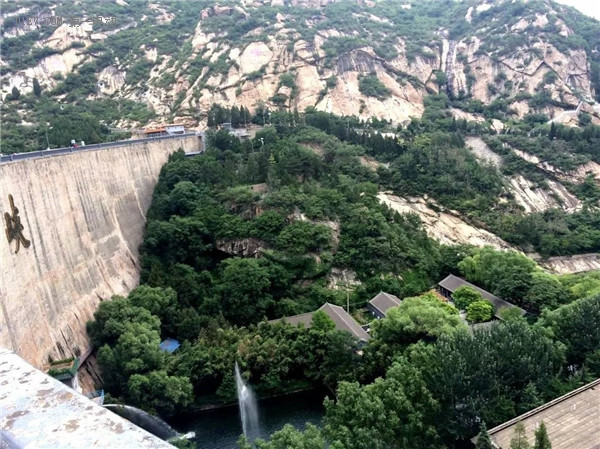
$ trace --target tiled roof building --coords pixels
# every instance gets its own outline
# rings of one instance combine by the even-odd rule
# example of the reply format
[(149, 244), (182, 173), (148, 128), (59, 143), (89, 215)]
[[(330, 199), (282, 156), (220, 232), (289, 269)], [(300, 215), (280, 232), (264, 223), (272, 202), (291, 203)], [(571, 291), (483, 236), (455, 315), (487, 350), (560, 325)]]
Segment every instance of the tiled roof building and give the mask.
[[(518, 307), (496, 296), (457, 276), (450, 274), (443, 280), (438, 283), (438, 289), (443, 296), (450, 299), (453, 292), (461, 286), (468, 286), (479, 292), (484, 299), (488, 300), (493, 304), (495, 317), (500, 319), (499, 314), (500, 310), (507, 308)], [(524, 310), (519, 308), (523, 316), (526, 312)]]
[(399, 298), (394, 295), (383, 292), (379, 293), (367, 303), (367, 309), (378, 319), (385, 317), (387, 312), (390, 308), (399, 306), (401, 302)]
[(522, 422), (525, 427), (527, 437), (530, 444), (534, 444), (534, 433), (543, 420), (553, 449), (600, 449), (600, 379), (597, 380), (515, 418), (488, 431), (495, 447), (508, 449), (514, 433), (514, 429), (517, 423)]
[[(342, 307), (328, 303), (326, 303), (317, 310), (322, 311), (334, 322), (337, 329), (348, 332), (358, 339), (360, 341), (365, 342), (369, 341), (370, 336)], [(282, 321), (295, 326), (302, 324), (306, 327), (310, 327), (314, 312), (302, 314), (269, 321), (271, 323)]]

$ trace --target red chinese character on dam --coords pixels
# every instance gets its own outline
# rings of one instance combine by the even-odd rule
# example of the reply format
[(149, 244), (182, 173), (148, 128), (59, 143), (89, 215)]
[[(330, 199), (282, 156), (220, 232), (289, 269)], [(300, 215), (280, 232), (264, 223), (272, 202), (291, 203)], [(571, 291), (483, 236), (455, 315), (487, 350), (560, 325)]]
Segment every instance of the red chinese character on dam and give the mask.
[(24, 228), (19, 217), (19, 210), (14, 205), (14, 201), (12, 195), (8, 194), (12, 215), (7, 212), (4, 215), (6, 223), (6, 228), (5, 230), (7, 239), (9, 244), (14, 240), (16, 240), (16, 247), (15, 254), (19, 252), (21, 244), (26, 248), (30, 247), (31, 242), (24, 237), (23, 232)]

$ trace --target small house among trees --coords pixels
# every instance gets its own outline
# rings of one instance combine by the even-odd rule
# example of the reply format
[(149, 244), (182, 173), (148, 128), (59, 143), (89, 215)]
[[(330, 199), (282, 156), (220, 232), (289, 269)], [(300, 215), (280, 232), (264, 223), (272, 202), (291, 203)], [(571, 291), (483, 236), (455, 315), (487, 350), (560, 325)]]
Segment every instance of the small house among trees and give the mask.
[(399, 298), (394, 295), (385, 292), (381, 292), (378, 294), (368, 302), (366, 306), (368, 310), (375, 318), (380, 319), (385, 317), (387, 312), (390, 308), (399, 306), (401, 302)]
[[(341, 306), (334, 305), (329, 303), (326, 303), (317, 310), (324, 312), (334, 323), (338, 330), (349, 332), (351, 335), (359, 340), (359, 346), (363, 345), (370, 340), (370, 336), (354, 319), (351, 315), (346, 312)], [(282, 321), (295, 326), (302, 324), (307, 328), (311, 326), (312, 319), (314, 312), (306, 313), (269, 321), (269, 323), (273, 323)]]
[(500, 315), (500, 310), (514, 308), (519, 310), (521, 315), (525, 315), (525, 310), (519, 308), (513, 304), (494, 295), (457, 276), (451, 274), (437, 284), (439, 293), (450, 300), (453, 300), (453, 293), (460, 288), (465, 286), (469, 287), (479, 293), (483, 299), (492, 303), (494, 311), (494, 317), (498, 319), (502, 319)]

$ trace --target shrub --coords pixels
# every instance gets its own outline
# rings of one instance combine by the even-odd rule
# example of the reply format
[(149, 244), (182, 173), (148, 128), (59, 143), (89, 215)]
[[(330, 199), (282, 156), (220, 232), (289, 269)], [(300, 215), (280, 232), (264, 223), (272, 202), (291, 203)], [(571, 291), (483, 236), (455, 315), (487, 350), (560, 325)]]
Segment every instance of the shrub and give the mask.
[(289, 73), (285, 73), (280, 75), (280, 84), (281, 86), (285, 86), (293, 89), (296, 85), (295, 82), (295, 78), (293, 74)]
[(552, 71), (550, 72), (548, 72), (544, 75), (543, 80), (545, 84), (553, 84), (558, 80), (558, 76), (556, 72)]
[(473, 288), (469, 286), (464, 285), (455, 290), (452, 296), (455, 306), (460, 310), (466, 310), (471, 303), (478, 301), (482, 301), (483, 299), (480, 293)]
[(336, 76), (332, 76), (326, 80), (326, 87), (329, 89), (334, 89), (337, 83), (337, 78)]
[(277, 93), (272, 98), (271, 96), (270, 101), (278, 105), (283, 105), (288, 99), (287, 95), (279, 93)]
[(477, 323), (489, 321), (492, 318), (494, 309), (492, 303), (486, 300), (472, 302), (467, 308), (467, 320), (472, 323)]
[(591, 124), (592, 120), (590, 114), (584, 112), (579, 114), (579, 125), (583, 127), (587, 126), (587, 125)]
[(436, 78), (436, 83), (437, 83), (440, 88), (448, 83), (448, 81), (446, 74), (443, 71), (439, 70), (438, 72), (437, 70), (435, 74)]
[(359, 77), (359, 89), (361, 93), (367, 96), (372, 97), (378, 98), (380, 100), (384, 100), (391, 96), (391, 92), (376, 76), (370, 75), (369, 76)]
[(41, 87), (37, 78), (34, 78), (33, 83), (33, 92), (36, 97), (39, 97), (41, 94)]

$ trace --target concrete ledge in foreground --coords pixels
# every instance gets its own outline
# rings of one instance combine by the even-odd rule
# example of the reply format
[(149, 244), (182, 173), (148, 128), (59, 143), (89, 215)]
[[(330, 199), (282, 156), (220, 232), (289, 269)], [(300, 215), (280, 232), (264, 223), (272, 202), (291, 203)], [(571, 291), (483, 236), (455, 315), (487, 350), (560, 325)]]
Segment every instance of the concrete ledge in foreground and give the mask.
[(10, 350), (0, 347), (0, 448), (14, 449), (19, 448), (58, 448), (62, 449), (105, 448), (139, 449), (143, 448), (173, 448), (173, 446), (91, 401), (57, 380), (34, 368)]

